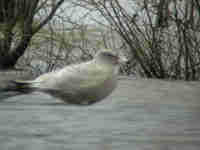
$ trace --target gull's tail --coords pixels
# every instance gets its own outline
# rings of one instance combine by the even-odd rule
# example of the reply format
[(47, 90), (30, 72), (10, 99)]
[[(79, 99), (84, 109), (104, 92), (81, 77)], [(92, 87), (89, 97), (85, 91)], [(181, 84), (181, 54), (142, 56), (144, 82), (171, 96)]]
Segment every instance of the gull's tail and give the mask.
[(6, 99), (10, 97), (26, 94), (30, 93), (36, 90), (36, 88), (33, 88), (32, 85), (34, 82), (35, 81), (30, 81), (14, 80), (10, 80), (12, 81), (7, 81), (4, 83), (3, 84), (1, 88), (0, 89), (0, 100)]
[(25, 81), (21, 80), (13, 80), (9, 81), (9, 82), (7, 86), (4, 90), (5, 91), (12, 91), (26, 93), (32, 92), (34, 89), (32, 86), (33, 85), (33, 81), (28, 81), (30, 80)]

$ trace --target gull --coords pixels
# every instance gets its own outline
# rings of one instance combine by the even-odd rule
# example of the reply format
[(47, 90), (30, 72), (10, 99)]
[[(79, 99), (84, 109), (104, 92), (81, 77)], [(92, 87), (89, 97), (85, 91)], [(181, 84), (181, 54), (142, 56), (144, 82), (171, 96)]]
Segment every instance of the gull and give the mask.
[(18, 90), (22, 92), (39, 91), (46, 93), (54, 97), (59, 99), (68, 104), (87, 105), (95, 103), (103, 99), (112, 93), (112, 91), (116, 88), (117, 84), (118, 76), (119, 64), (121, 59), (114, 50), (108, 49), (103, 49), (95, 55), (94, 59), (89, 61), (78, 64), (70, 65), (65, 67), (60, 70), (47, 73), (41, 75), (34, 80), (22, 81), (18, 80), (12, 81), (15, 85)]

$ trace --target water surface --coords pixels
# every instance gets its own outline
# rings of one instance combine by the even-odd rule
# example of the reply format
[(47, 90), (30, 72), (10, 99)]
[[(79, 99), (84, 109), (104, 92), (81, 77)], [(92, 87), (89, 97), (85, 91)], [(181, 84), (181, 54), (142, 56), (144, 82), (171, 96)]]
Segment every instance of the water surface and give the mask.
[(199, 150), (200, 144), (200, 86), (199, 82), (192, 82), (188, 83), (179, 81), (175, 82), (160, 81), (158, 80), (132, 79), (124, 78), (120, 80), (118, 88), (111, 95), (101, 102), (90, 106), (69, 106), (62, 103), (47, 95), (39, 93), (35, 93), (27, 95), (18, 96), (7, 99), (1, 99), (0, 104), (0, 149), (5, 150), (60, 150), (64, 149), (69, 150), (146, 150)]

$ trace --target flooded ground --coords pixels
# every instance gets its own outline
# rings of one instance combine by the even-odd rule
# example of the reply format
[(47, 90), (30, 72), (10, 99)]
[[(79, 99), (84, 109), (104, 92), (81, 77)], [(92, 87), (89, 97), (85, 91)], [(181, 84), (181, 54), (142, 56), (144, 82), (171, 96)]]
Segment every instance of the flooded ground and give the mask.
[(3, 150), (78, 150), (166, 150), (200, 150), (200, 86), (199, 82), (190, 82), (188, 83), (179, 81), (171, 82), (155, 80), (135, 79), (122, 78), (119, 83), (118, 87), (113, 94), (101, 102), (90, 106), (69, 106), (62, 103), (47, 95), (36, 93), (9, 98), (0, 100), (0, 149)]

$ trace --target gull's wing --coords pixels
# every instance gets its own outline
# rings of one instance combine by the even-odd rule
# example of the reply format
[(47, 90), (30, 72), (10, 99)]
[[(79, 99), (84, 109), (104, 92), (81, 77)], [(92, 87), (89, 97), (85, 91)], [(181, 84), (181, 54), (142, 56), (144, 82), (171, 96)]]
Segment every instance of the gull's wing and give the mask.
[(32, 80), (11, 80), (11, 82), (19, 85), (26, 85), (34, 83), (38, 83), (36, 81)]
[(109, 76), (110, 75), (108, 71), (99, 65), (91, 61), (92, 62), (83, 63), (78, 65), (74, 65), (66, 67), (59, 71), (55, 74), (55, 87), (60, 89), (60, 88), (64, 89), (75, 90), (80, 90), (84, 88), (91, 88), (103, 83)]
[(7, 88), (7, 91), (20, 91), (24, 93), (26, 92), (27, 93), (32, 91), (36, 89), (32, 86), (32, 85), (36, 83), (34, 80), (11, 80), (11, 82), (10, 80)]

